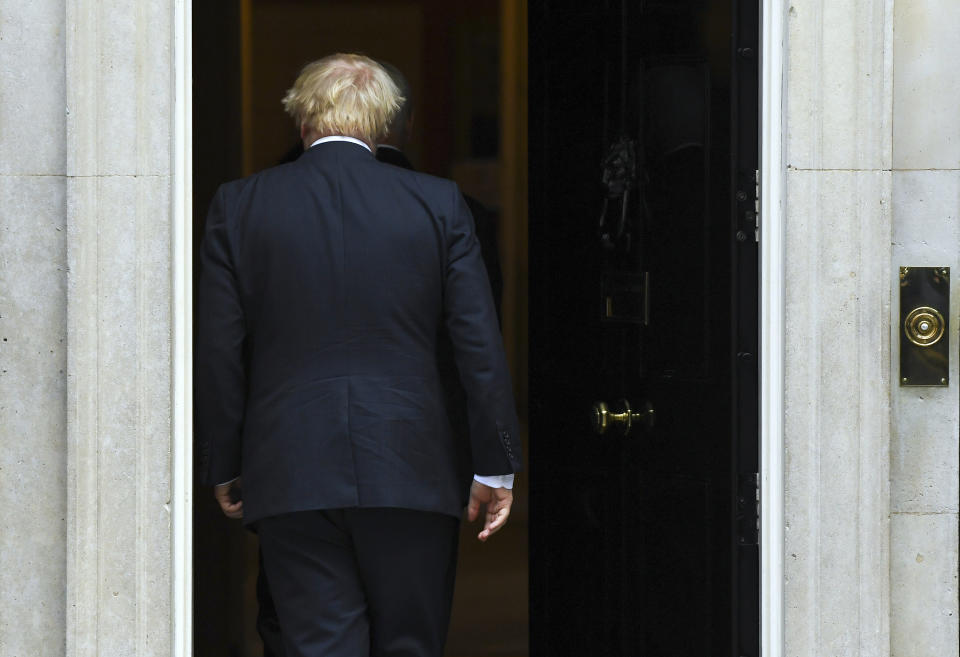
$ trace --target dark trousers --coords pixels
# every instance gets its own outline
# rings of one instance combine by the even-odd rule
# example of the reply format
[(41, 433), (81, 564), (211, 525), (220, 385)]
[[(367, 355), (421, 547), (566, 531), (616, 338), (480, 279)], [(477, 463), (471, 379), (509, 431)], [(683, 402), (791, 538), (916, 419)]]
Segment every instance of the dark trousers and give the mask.
[(258, 609), (256, 624), (257, 631), (263, 643), (263, 657), (286, 657), (283, 645), (279, 622), (268, 580), (265, 574), (263, 562), (263, 554), (261, 549), (258, 556), (258, 570), (256, 586)]
[(447, 515), (400, 509), (373, 508), (299, 512), (260, 520), (258, 530), (265, 569), (280, 624), (286, 657), (441, 657), (448, 628), (456, 566), (459, 519)]

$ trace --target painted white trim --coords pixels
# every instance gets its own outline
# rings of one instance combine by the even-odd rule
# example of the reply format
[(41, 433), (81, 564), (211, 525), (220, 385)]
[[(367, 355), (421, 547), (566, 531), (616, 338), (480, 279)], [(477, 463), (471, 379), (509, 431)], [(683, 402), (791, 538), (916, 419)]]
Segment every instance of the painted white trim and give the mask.
[(761, 547), (761, 656), (780, 657), (784, 654), (784, 583), (783, 572), (784, 520), (783, 423), (784, 369), (785, 214), (786, 170), (784, 157), (785, 115), (784, 97), (786, 30), (783, 0), (761, 0), (761, 86), (760, 253), (760, 355)]
[(192, 423), (192, 177), (192, 0), (174, 0), (174, 145), (172, 210), (173, 214), (173, 365), (173, 487), (172, 504), (173, 572), (172, 611), (173, 653), (174, 657), (191, 657), (193, 644), (192, 505), (193, 458)]

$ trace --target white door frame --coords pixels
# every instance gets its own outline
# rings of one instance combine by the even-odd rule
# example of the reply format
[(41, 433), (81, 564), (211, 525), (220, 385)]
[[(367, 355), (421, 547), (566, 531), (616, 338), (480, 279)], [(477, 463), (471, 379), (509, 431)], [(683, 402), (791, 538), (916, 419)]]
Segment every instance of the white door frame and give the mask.
[(760, 598), (761, 654), (765, 657), (781, 657), (784, 649), (783, 565), (784, 527), (783, 421), (784, 371), (785, 210), (786, 172), (784, 156), (785, 131), (784, 74), (786, 39), (784, 0), (761, 0), (761, 73), (760, 142), (761, 146), (760, 193), (760, 395), (760, 506), (761, 594)]
[(193, 459), (192, 350), (193, 318), (192, 170), (192, 0), (173, 0), (174, 28), (173, 51), (174, 80), (173, 215), (173, 392), (173, 455), (172, 544), (173, 570), (172, 613), (173, 657), (193, 657), (193, 596), (192, 541)]
[[(783, 427), (785, 166), (784, 161), (784, 59), (786, 30), (783, 0), (761, 0), (761, 66), (760, 273), (760, 345), (761, 547), (761, 654), (765, 657), (781, 657), (783, 650)], [(192, 0), (174, 0), (174, 105), (173, 254), (173, 446), (172, 555), (173, 559), (172, 624), (174, 657), (192, 657), (193, 632), (192, 515), (193, 430), (192, 423), (192, 253)]]

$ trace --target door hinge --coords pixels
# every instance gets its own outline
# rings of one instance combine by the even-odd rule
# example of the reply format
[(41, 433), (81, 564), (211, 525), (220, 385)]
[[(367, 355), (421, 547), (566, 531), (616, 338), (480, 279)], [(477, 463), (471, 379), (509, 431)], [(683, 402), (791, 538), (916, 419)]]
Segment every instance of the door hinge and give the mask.
[(759, 537), (760, 505), (760, 492), (757, 473), (738, 474), (736, 509), (738, 541), (739, 546), (757, 545)]
[(758, 169), (754, 171), (755, 193), (755, 205), (754, 209), (755, 221), (755, 242), (759, 243), (760, 219), (760, 180), (759, 171)]

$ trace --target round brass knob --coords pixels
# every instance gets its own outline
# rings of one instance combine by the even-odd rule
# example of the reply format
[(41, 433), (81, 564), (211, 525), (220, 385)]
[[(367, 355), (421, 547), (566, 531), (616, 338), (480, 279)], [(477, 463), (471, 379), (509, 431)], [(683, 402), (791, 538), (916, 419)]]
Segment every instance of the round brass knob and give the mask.
[(907, 338), (914, 344), (921, 347), (927, 347), (936, 344), (943, 336), (945, 329), (945, 324), (941, 313), (932, 307), (921, 306), (914, 309), (908, 314), (904, 321), (904, 331)]
[(593, 408), (593, 424), (595, 432), (602, 435), (607, 431), (610, 423), (610, 413), (608, 405), (604, 402), (595, 402)]
[(604, 401), (596, 402), (593, 407), (593, 422), (595, 433), (602, 435), (613, 429), (624, 436), (628, 435), (633, 426), (638, 425), (645, 429), (651, 429), (654, 425), (655, 412), (651, 403), (647, 400), (639, 412), (631, 409), (629, 402), (625, 399), (620, 399), (612, 410)]

